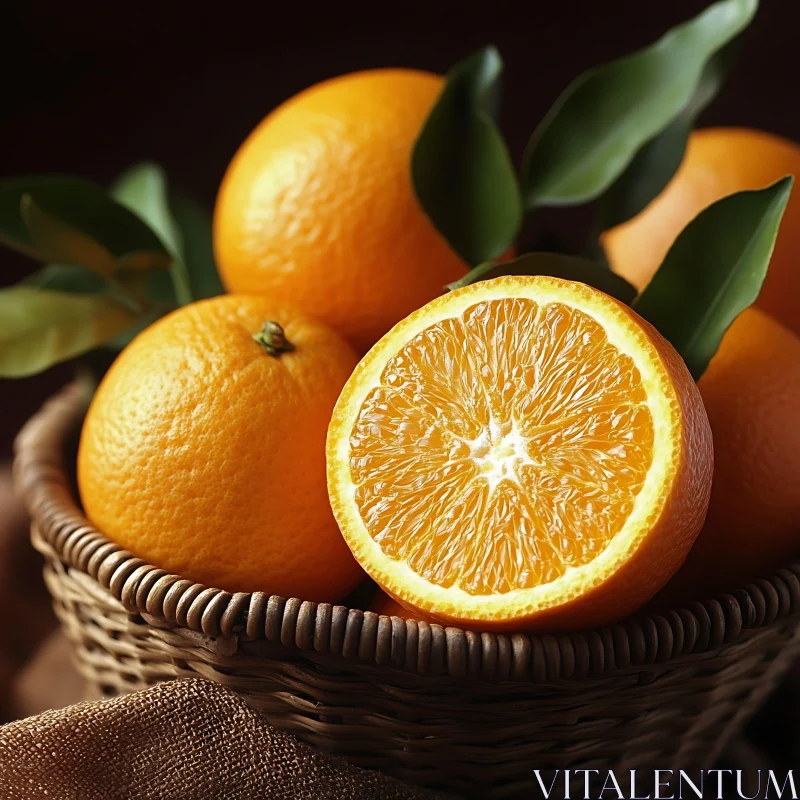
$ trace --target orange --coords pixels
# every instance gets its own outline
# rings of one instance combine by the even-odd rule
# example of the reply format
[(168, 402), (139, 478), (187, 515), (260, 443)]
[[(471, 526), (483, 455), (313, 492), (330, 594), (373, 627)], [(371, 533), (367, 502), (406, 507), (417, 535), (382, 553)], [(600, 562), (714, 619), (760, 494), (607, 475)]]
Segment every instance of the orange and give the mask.
[[(146, 561), (181, 577), (230, 591), (261, 591), (322, 601), (340, 600), (364, 577), (342, 539), (331, 513), (325, 482), (325, 435), (335, 400), (357, 360), (350, 346), (329, 328), (263, 298), (224, 296), (180, 308), (145, 330), (120, 354), (99, 386), (83, 426), (78, 457), (78, 478), (81, 498), (88, 518), (114, 541)], [(279, 324), (293, 349), (281, 349), (281, 329), (273, 324), (255, 341), (266, 321)]]
[(266, 117), (242, 145), (229, 166), (219, 191), (214, 216), (214, 248), (222, 279), (230, 292), (263, 294), (278, 302), (289, 302), (331, 325), (363, 353), (400, 319), (443, 292), (445, 285), (463, 276), (467, 267), (432, 226), (415, 197), (410, 176), (411, 150), (418, 134), (444, 83), (441, 76), (407, 69), (381, 69), (350, 74), (318, 84), (295, 96)]
[(623, 304), (585, 285), (549, 277), (503, 277), (474, 284), (432, 301), (393, 328), (360, 363), (346, 385), (333, 413), (327, 444), (328, 486), (335, 517), (356, 558), (380, 587), (403, 604), (445, 623), (498, 628), (571, 628), (610, 622), (641, 607), (680, 566), (703, 522), (709, 497), (713, 459), (711, 434), (698, 389), (677, 353), (656, 331)]
[[(788, 174), (800, 174), (800, 145), (772, 134), (757, 130), (729, 128), (711, 128), (696, 131), (691, 135), (683, 162), (676, 174), (660, 196), (635, 218), (605, 233), (602, 242), (612, 268), (640, 289), (648, 283), (680, 231), (706, 207), (725, 196), (741, 190), (762, 188)], [(800, 333), (800, 272), (797, 268), (800, 258), (800, 194), (794, 192), (786, 208), (767, 277), (757, 305), (796, 333)]]
[(669, 588), (686, 600), (708, 599), (717, 592), (732, 591), (786, 564), (791, 557), (800, 555), (800, 404), (800, 339), (756, 308), (742, 313), (724, 336), (721, 346), (699, 383), (714, 436), (715, 464), (711, 500), (706, 523), (683, 569), (676, 576)]

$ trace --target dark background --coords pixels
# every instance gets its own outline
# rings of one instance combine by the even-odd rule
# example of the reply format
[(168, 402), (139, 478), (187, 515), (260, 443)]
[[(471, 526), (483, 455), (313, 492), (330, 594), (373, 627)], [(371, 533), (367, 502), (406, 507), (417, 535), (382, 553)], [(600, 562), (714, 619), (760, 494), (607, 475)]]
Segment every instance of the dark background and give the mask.
[[(703, 0), (569, 0), (519, 3), (488, 0), (484, 3), (321, 3), (166, 2), (0, 2), (0, 76), (0, 177), (36, 172), (67, 172), (107, 183), (132, 162), (146, 158), (162, 163), (173, 182), (211, 207), (224, 169), (241, 141), (268, 111), (304, 87), (337, 74), (380, 66), (409, 66), (443, 72), (456, 61), (486, 43), (497, 44), (506, 62), (505, 93), (501, 124), (517, 161), (528, 137), (563, 87), (584, 69), (650, 43), (670, 27), (708, 6)], [(701, 123), (760, 127), (800, 141), (798, 38), (800, 4), (795, 0), (763, 0), (756, 20), (744, 35), (738, 61), (721, 96), (701, 118)], [(31, 379), (0, 382), (0, 458), (9, 454), (14, 432), (38, 404), (73, 373), (67, 365)], [(11, 283), (33, 266), (1, 250), (0, 283)]]

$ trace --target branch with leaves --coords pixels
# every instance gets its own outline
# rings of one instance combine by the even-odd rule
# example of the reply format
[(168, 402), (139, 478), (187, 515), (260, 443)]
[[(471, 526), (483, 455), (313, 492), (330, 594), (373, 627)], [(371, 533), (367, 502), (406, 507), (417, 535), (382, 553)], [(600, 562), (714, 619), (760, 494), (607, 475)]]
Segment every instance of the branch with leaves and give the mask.
[[(485, 48), (450, 70), (446, 86), (415, 144), (411, 171), (418, 200), (438, 230), (473, 269), (450, 289), (501, 275), (544, 274), (587, 283), (631, 305), (667, 337), (686, 360), (696, 379), (702, 374), (728, 327), (742, 310), (754, 302), (763, 283), (792, 181), (790, 177), (760, 191), (739, 192), (713, 205), (692, 222), (674, 244), (652, 282), (639, 297), (635, 288), (609, 270), (597, 241), (600, 232), (634, 217), (664, 189), (680, 164), (695, 120), (721, 89), (740, 35), (756, 14), (758, 0), (721, 0), (640, 52), (585, 72), (568, 86), (531, 136), (517, 177), (504, 141), (494, 122), (503, 61), (494, 47)], [(511, 261), (496, 261), (515, 243), (525, 215), (541, 208), (577, 206), (594, 202), (595, 219), (586, 254), (529, 253)]]
[(0, 376), (23, 377), (102, 346), (118, 351), (139, 331), (167, 312), (193, 300), (216, 295), (223, 292), (212, 257), (210, 216), (181, 194), (169, 193), (163, 171), (153, 164), (142, 164), (126, 172), (107, 192), (91, 182), (64, 176), (37, 176), (0, 182), (0, 243), (46, 265), (17, 285), (0, 290)]

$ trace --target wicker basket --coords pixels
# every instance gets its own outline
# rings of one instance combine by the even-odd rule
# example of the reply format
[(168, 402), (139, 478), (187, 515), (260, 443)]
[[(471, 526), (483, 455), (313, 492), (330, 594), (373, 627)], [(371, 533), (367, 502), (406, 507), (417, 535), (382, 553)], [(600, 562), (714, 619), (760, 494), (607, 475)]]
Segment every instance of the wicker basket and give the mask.
[(262, 594), (232, 594), (166, 574), (113, 544), (87, 522), (75, 502), (61, 456), (86, 407), (80, 389), (74, 385), (46, 405), (21, 432), (17, 442), (16, 479), (33, 518), (33, 542), (45, 557), (45, 576), (58, 615), (75, 648), (79, 666), (91, 688), (106, 695), (128, 692), (177, 677), (204, 676), (236, 690), (275, 724), (315, 746), (363, 766), (381, 769), (407, 781), (473, 796), (497, 797), (534, 796), (533, 768), (709, 768), (728, 740), (746, 721), (800, 653), (800, 562), (734, 593), (710, 601), (585, 632), (544, 636), (481, 634), (352, 609)]

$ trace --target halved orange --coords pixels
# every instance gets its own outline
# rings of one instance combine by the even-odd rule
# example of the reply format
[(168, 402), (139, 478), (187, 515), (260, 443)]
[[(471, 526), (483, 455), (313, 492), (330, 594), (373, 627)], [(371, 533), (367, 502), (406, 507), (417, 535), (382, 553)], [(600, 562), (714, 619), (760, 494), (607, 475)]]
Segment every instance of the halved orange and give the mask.
[(546, 277), (505, 277), (468, 286), (436, 299), (398, 324), (374, 346), (350, 377), (334, 411), (327, 440), (328, 487), (333, 510), (345, 538), (360, 564), (384, 590), (403, 604), (441, 622), (496, 629), (562, 629), (609, 623), (643, 606), (681, 565), (700, 529), (708, 506), (713, 461), (711, 431), (697, 388), (681, 358), (663, 337), (625, 305), (583, 284)]

